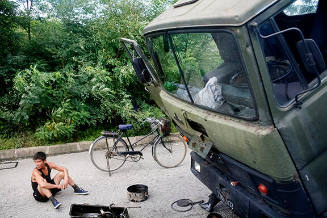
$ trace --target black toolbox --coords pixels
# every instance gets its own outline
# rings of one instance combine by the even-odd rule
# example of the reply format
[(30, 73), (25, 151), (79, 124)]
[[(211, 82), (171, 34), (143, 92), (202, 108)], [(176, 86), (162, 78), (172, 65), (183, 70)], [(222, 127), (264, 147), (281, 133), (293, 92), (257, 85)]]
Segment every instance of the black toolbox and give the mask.
[(69, 216), (76, 218), (79, 217), (86, 217), (91, 218), (89, 217), (104, 218), (129, 218), (128, 212), (127, 208), (123, 207), (116, 207), (111, 205), (109, 206), (96, 205), (80, 204), (72, 204), (70, 208)]

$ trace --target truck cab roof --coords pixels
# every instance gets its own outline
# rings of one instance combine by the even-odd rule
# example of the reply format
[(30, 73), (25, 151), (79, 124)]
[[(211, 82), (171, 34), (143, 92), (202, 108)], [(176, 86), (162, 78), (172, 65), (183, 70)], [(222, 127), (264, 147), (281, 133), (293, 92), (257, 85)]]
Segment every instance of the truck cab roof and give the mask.
[(238, 26), (242, 25), (255, 16), (276, 2), (278, 0), (252, 0), (248, 1), (240, 0), (180, 0), (174, 5), (170, 7), (163, 13), (146, 26), (144, 30), (144, 34), (161, 30), (194, 27), (227, 26)]

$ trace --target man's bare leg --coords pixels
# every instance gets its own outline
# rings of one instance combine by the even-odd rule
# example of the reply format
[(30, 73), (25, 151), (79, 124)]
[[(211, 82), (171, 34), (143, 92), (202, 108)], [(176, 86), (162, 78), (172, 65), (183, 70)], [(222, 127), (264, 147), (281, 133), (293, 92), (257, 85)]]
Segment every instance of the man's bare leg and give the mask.
[(53, 196), (50, 190), (46, 188), (42, 188), (39, 186), (38, 185), (38, 189), (39, 193), (43, 196), (47, 196), (45, 197), (49, 198), (53, 205), (56, 210), (61, 204), (61, 203), (56, 200)]
[[(58, 185), (64, 178), (64, 173), (62, 172), (58, 172), (60, 173), (57, 173), (55, 177), (53, 179), (55, 183), (56, 184)], [(75, 184), (73, 180), (69, 175), (68, 177), (68, 184), (73, 187)]]
[[(68, 176), (68, 184), (74, 189), (74, 193), (76, 194), (80, 194), (84, 195), (88, 194), (88, 191), (83, 190), (83, 189), (78, 187), (70, 176)], [(62, 172), (58, 172), (60, 173), (57, 173), (55, 177), (53, 179), (55, 183), (56, 184), (58, 185), (64, 178), (64, 173)]]
[(37, 187), (39, 192), (42, 196), (47, 196), (45, 197), (49, 198), (53, 195), (52, 194), (50, 190), (45, 188), (42, 188), (39, 186)]

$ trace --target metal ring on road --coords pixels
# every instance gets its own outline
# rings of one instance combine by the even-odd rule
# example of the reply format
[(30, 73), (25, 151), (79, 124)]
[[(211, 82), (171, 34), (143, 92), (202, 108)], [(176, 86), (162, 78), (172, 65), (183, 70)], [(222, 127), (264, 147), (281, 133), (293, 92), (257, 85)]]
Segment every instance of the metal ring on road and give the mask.
[[(192, 209), (194, 204), (192, 200), (188, 199), (181, 199), (179, 200), (178, 200), (172, 203), (171, 206), (172, 209), (179, 212), (186, 212)], [(186, 207), (190, 207), (188, 208), (187, 208), (183, 210), (184, 209), (179, 209), (180, 208), (184, 208)], [(176, 205), (179, 207), (179, 208), (176, 207)]]

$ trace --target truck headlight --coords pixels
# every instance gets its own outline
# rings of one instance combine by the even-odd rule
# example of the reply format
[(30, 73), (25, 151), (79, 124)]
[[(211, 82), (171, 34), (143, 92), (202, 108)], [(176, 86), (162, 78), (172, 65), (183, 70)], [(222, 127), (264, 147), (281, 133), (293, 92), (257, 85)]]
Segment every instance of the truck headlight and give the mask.
[(200, 173), (201, 167), (199, 163), (195, 161), (194, 162), (194, 169)]

